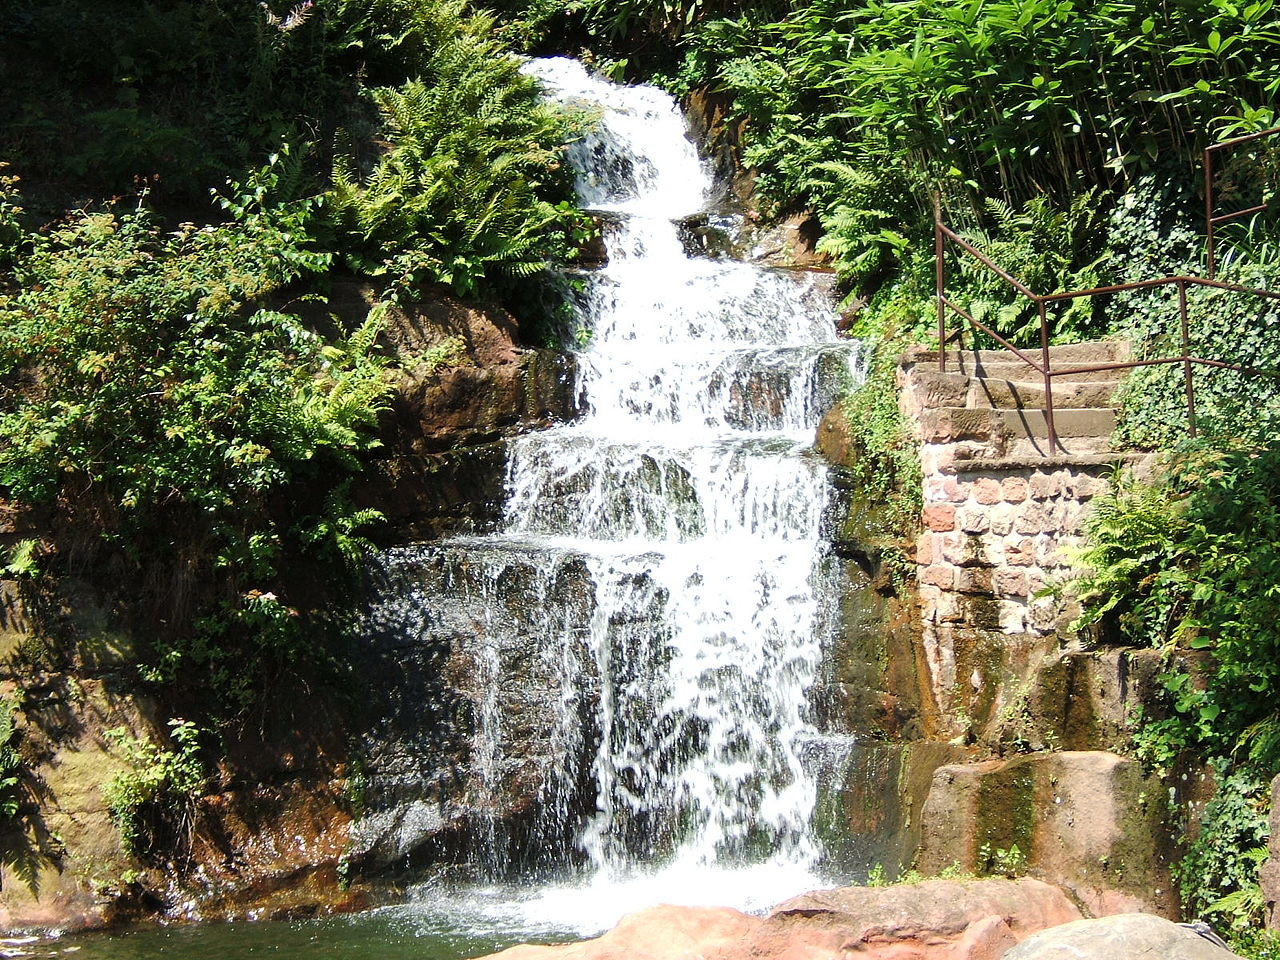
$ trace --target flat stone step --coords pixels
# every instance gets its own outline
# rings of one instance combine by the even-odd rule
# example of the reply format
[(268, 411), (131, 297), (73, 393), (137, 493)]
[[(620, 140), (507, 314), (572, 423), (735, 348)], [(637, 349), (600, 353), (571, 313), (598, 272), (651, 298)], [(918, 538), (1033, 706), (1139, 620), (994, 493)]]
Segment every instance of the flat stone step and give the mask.
[[(1119, 465), (1126, 467), (1139, 477), (1149, 477), (1156, 454), (1139, 451), (1114, 451), (1082, 452), (1086, 450), (1097, 450), (1098, 442), (1082, 438), (1068, 438), (1062, 445), (1079, 450), (1073, 454), (1060, 452), (1053, 456), (1037, 454), (1032, 442), (1016, 445), (1016, 452), (995, 456), (976, 450), (969, 452), (960, 450), (952, 461), (939, 471), (950, 474), (981, 473), (1023, 473), (1029, 471), (1050, 471), (1060, 469), (1069, 469), (1101, 472)], [(1043, 441), (1033, 441), (1043, 448), (1048, 445)]]
[[(972, 376), (962, 373), (942, 373), (930, 367), (916, 367), (908, 374), (919, 404), (925, 409), (948, 406), (963, 406), (969, 408), (1043, 408), (1046, 402), (1043, 382)], [(1080, 380), (1053, 384), (1054, 409), (1109, 407), (1112, 403), (1118, 380)], [(1032, 372), (1024, 367), (1026, 373)]]
[[(920, 420), (924, 441), (930, 443), (947, 443), (965, 440), (998, 441), (1006, 445), (1021, 439), (1048, 438), (1048, 429), (1045, 411), (1037, 409), (976, 409), (964, 407), (940, 407), (923, 411)], [(1110, 408), (1056, 410), (1054, 420), (1058, 438), (1092, 438), (1108, 440), (1116, 425), (1116, 411)]]
[[(1128, 341), (1115, 340), (1111, 341), (1092, 341), (1074, 344), (1050, 346), (1049, 351), (1051, 365), (1056, 366), (1084, 365), (1097, 363), (1122, 362), (1131, 358), (1131, 348)], [(973, 364), (986, 364), (1018, 358), (1007, 349), (985, 350), (957, 349), (947, 349), (947, 362), (965, 362)], [(907, 349), (911, 362), (923, 363), (931, 361), (936, 364), (938, 359), (938, 351), (920, 347)], [(1040, 347), (1024, 347), (1022, 351), (1039, 361)]]
[[(947, 350), (947, 372), (956, 372), (971, 376), (1029, 382), (1041, 379), (1041, 374), (1010, 351), (1004, 350)], [(1097, 341), (1086, 343), (1050, 347), (1050, 370), (1060, 370), (1105, 363), (1124, 362), (1131, 358), (1131, 348), (1127, 341)], [(905, 369), (938, 368), (938, 351), (914, 346), (905, 352), (900, 362)], [(1130, 372), (1126, 369), (1067, 374), (1055, 378), (1055, 383), (1067, 381), (1082, 382), (1088, 381), (1111, 382), (1122, 380)], [(1036, 348), (1023, 351), (1038, 363), (1041, 352)]]

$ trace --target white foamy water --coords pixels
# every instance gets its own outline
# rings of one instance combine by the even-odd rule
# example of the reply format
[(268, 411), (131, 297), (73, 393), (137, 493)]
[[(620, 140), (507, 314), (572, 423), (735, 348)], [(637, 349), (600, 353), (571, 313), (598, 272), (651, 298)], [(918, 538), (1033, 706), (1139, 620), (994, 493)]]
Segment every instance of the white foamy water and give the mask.
[(817, 420), (854, 371), (856, 348), (835, 339), (832, 304), (808, 277), (686, 255), (676, 221), (702, 210), (712, 183), (671, 97), (653, 88), (619, 86), (591, 76), (577, 62), (554, 59), (528, 65), (555, 98), (598, 111), (600, 123), (570, 151), (582, 203), (611, 214), (608, 266), (586, 275), (573, 303), (590, 338), (579, 363), (586, 415), (574, 424), (526, 435), (511, 443), (504, 522), (499, 533), (393, 552), (387, 562), (403, 576), (433, 576), (415, 596), (424, 625), (474, 634), (470, 656), (492, 688), (476, 705), (471, 773), (478, 807), (501, 792), (514, 732), (504, 729), (502, 655), (514, 634), (531, 637), (528, 667), (547, 679), (552, 751), (537, 817), (546, 837), (568, 837), (573, 850), (541, 851), (541, 860), (575, 866), (575, 876), (528, 889), (474, 888), (460, 909), (492, 924), (591, 931), (613, 924), (622, 913), (662, 901), (761, 908), (817, 885), (822, 852), (810, 826), (818, 789), (804, 762), (804, 745), (817, 738), (808, 698), (819, 670), (824, 612), (832, 603), (821, 525), (829, 491), (825, 468), (809, 449)]

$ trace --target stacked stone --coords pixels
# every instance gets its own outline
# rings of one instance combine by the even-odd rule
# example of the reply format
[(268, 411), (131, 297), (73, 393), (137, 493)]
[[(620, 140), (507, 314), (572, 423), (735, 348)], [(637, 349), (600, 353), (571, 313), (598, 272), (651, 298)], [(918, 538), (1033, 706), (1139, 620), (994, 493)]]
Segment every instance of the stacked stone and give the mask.
[(1042, 594), (1069, 575), (1069, 550), (1079, 544), (1082, 518), (1088, 501), (1108, 487), (1099, 467), (1064, 467), (1054, 470), (1023, 469), (1012, 472), (935, 473), (924, 476), (923, 530), (917, 542), (918, 583), (924, 622), (935, 624), (961, 624), (1010, 634), (1063, 632), (1080, 612), (1074, 602)]

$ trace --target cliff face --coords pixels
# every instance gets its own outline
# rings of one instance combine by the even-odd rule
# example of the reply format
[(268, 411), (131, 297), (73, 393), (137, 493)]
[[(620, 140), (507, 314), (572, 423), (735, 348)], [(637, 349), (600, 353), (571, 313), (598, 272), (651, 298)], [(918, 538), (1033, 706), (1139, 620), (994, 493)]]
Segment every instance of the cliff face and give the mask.
[[(15, 580), (0, 580), (0, 692), (17, 702), (15, 743), (23, 757), (21, 809), (5, 835), (0, 925), (7, 929), (96, 927), (147, 914), (174, 917), (300, 916), (367, 905), (382, 894), (350, 877), (351, 825), (364, 806), (360, 734), (385, 714), (384, 702), (417, 702), (408, 675), (437, 676), (436, 664), (410, 664), (378, 646), (354, 654), (352, 680), (343, 690), (299, 676), (253, 716), (224, 732), (223, 761), (189, 817), (190, 836), (143, 864), (124, 851), (102, 790), (115, 774), (131, 769), (120, 743), (128, 738), (167, 740), (156, 704), (139, 690), (135, 653), (138, 643), (115, 614), (111, 572), (89, 566), (58, 582), (56, 591), (39, 597)], [(389, 311), (383, 343), (399, 362), (397, 389), (382, 426), (383, 442), (352, 491), (357, 504), (375, 506), (388, 517), (377, 536), (386, 545), (480, 529), (493, 522), (501, 501), (508, 438), (577, 415), (573, 363), (567, 354), (522, 346), (515, 317), (494, 305), (466, 304), (442, 295), (416, 308)], [(0, 552), (27, 539), (50, 541), (51, 517), (0, 504)], [(357, 284), (338, 282), (325, 310), (349, 327), (367, 314), (372, 294)], [(56, 623), (55, 635), (33, 628), (32, 603), (38, 603), (41, 624)]]

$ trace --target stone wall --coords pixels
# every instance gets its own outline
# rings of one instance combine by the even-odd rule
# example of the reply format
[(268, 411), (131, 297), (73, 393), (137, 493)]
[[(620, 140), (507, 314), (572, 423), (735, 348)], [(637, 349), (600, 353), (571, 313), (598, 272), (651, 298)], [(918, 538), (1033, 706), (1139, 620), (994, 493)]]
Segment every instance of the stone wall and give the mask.
[[(1006, 419), (991, 415), (1009, 411), (930, 409), (932, 384), (922, 385), (911, 373), (916, 360), (908, 355), (899, 371), (901, 408), (920, 441), (923, 506), (915, 553), (922, 642), (938, 710), (959, 720), (957, 732), (970, 725), (977, 734), (1011, 704), (1004, 694), (1015, 681), (1026, 681), (1040, 661), (1074, 639), (1072, 624), (1081, 611), (1069, 592), (1053, 592), (1072, 577), (1071, 552), (1081, 544), (1082, 522), (1094, 497), (1108, 489), (1108, 476), (1118, 457), (1088, 455), (1076, 457), (1012, 456)], [(1030, 423), (1035, 411), (1016, 411)]]

